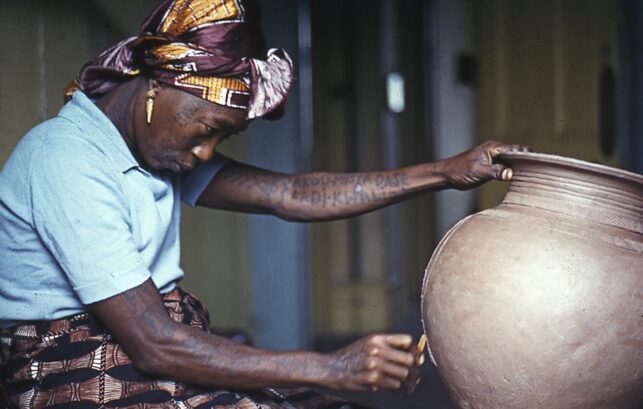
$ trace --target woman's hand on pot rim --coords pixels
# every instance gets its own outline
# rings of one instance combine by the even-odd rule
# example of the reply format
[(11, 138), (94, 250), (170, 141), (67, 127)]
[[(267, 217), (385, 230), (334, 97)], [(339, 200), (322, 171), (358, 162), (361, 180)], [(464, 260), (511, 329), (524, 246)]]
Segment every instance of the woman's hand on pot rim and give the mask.
[(497, 157), (501, 154), (507, 152), (528, 152), (532, 150), (524, 145), (514, 144), (507, 144), (493, 140), (489, 140), (473, 148), (447, 159), (443, 160), (444, 169), (443, 170), (450, 186), (459, 190), (465, 190), (476, 187), (487, 181), (492, 179), (506, 181), (511, 180), (512, 176), (511, 168), (501, 163), (497, 163)]

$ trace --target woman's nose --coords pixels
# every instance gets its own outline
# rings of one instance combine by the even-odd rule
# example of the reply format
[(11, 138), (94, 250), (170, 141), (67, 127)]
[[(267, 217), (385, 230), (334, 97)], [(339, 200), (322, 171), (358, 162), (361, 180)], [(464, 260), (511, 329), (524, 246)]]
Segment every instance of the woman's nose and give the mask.
[(216, 143), (208, 143), (206, 144), (202, 144), (194, 147), (191, 152), (198, 160), (202, 162), (206, 162), (210, 160), (213, 156), (216, 147)]

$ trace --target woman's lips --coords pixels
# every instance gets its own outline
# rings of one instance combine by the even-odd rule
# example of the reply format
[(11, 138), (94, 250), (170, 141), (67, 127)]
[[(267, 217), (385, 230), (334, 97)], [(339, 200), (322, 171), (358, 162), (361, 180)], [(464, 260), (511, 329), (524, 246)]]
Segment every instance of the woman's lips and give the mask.
[(196, 166), (193, 164), (184, 164), (179, 162), (178, 164), (182, 171), (187, 172), (191, 171)]

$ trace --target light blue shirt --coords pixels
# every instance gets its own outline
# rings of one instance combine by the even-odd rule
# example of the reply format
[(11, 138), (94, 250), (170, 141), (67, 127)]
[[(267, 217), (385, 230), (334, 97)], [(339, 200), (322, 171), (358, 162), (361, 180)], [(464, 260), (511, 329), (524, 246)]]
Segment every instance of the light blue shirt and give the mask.
[(151, 173), (140, 167), (114, 125), (89, 98), (77, 91), (71, 101), (62, 108), (58, 116), (35, 127), (21, 140), (0, 173), (0, 327), (6, 327), (22, 321), (56, 319), (87, 311), (86, 305), (103, 300), (138, 286), (150, 277), (162, 294), (171, 290), (184, 275), (180, 265), (179, 228), (181, 199), (193, 206), (211, 179), (227, 160), (222, 155), (200, 166), (187, 176), (169, 173)]

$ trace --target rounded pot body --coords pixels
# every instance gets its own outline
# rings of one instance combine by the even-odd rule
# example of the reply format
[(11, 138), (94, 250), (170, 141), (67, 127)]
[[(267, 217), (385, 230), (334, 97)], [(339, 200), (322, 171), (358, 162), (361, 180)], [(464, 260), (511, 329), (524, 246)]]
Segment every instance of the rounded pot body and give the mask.
[(461, 221), (448, 232), (432, 256), (425, 275), (422, 302), (423, 320), (432, 358), (455, 403), (462, 409), (643, 409), (643, 176), (571, 159), (532, 153), (511, 153), (502, 157), (515, 171), (508, 194), (498, 207), (480, 212)]

